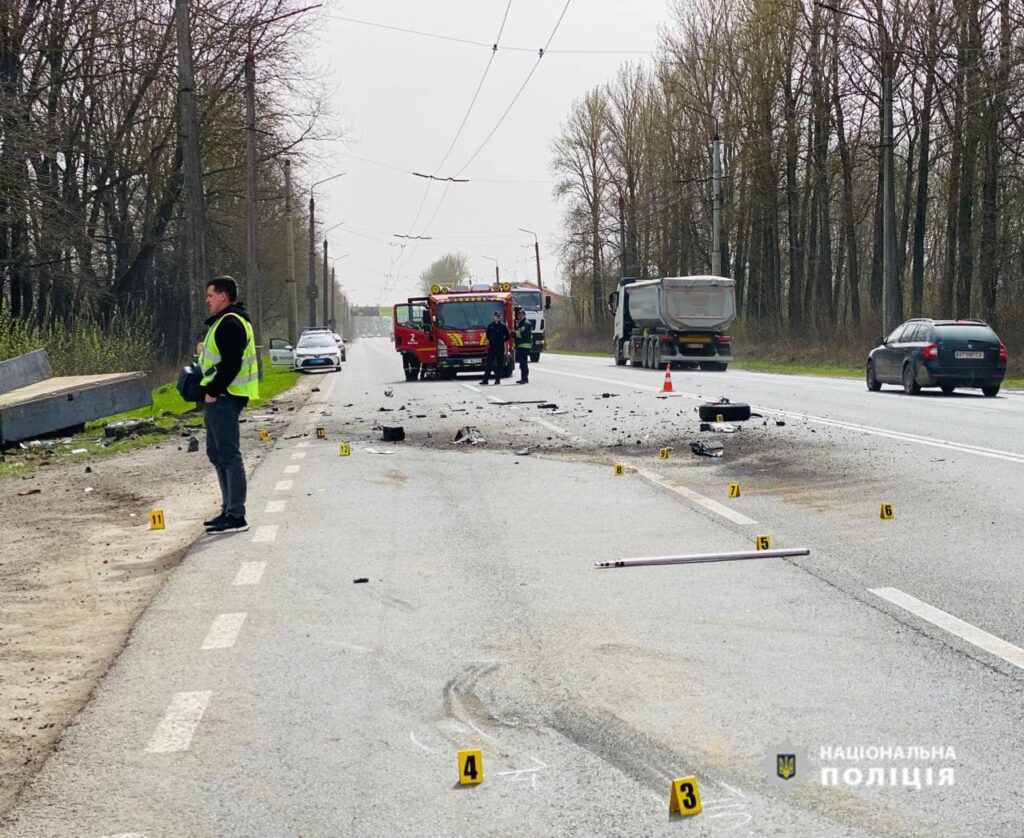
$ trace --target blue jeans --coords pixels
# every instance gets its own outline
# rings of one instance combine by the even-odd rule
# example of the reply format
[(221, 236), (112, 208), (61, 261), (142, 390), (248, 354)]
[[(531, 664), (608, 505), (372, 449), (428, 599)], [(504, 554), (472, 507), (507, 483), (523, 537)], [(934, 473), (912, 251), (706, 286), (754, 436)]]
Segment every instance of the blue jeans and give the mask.
[(239, 419), (243, 404), (239, 400), (226, 396), (221, 396), (214, 402), (204, 404), (204, 422), (206, 430), (206, 453), (216, 471), (222, 497), (221, 507), (224, 514), (244, 518), (247, 488), (246, 474), (240, 450), (240, 438)]

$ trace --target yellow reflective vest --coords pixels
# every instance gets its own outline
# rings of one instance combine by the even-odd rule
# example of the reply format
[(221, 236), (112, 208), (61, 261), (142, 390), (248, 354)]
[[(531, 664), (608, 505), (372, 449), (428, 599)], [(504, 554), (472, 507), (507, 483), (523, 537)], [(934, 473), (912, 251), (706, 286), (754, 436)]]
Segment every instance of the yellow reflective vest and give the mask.
[(216, 330), (225, 317), (236, 317), (241, 323), (246, 333), (246, 341), (239, 371), (226, 389), (229, 394), (254, 400), (259, 397), (258, 369), (254, 333), (249, 321), (235, 312), (228, 312), (216, 320), (209, 328), (203, 342), (203, 346), (199, 361), (200, 368), (204, 374), (200, 384), (205, 387), (213, 380), (222, 357), (216, 342)]

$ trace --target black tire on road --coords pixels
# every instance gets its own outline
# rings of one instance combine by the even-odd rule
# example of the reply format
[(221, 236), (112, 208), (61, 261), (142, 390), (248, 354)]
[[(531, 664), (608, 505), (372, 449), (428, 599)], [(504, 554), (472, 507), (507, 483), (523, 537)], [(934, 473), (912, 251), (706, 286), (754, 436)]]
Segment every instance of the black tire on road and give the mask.
[(530, 361), (535, 364), (540, 362), (541, 352), (530, 352)]
[(940, 385), (941, 390), (944, 395), (952, 395), (956, 389), (955, 385), (945, 384)]
[(914, 370), (912, 364), (908, 363), (904, 365), (901, 378), (904, 391), (907, 395), (917, 395), (920, 391), (920, 387), (916, 381)]
[(997, 385), (989, 386), (981, 388), (984, 396), (987, 397), (995, 397), (998, 393), (1000, 389), (1000, 385), (998, 383)]
[(877, 380), (873, 363), (869, 362), (866, 366), (866, 386), (869, 391), (876, 392), (881, 389), (881, 383)]
[(416, 381), (420, 371), (415, 368), (406, 368), (404, 371), (406, 381)]
[(731, 403), (715, 403), (703, 404), (698, 407), (699, 418), (703, 421), (712, 422), (720, 415), (725, 422), (744, 421), (750, 419), (751, 411), (749, 404), (743, 403)]

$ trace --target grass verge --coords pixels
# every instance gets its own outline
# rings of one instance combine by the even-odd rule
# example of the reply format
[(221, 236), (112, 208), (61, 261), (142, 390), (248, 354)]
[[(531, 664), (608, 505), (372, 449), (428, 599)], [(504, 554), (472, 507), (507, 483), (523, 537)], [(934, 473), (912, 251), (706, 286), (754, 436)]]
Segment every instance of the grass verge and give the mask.
[[(189, 432), (202, 426), (202, 415), (194, 411), (194, 404), (181, 399), (173, 382), (156, 387), (152, 392), (153, 405), (87, 422), (82, 432), (69, 437), (28, 441), (25, 448), (17, 447), (8, 450), (0, 461), (0, 477), (30, 474), (35, 468), (60, 462), (86, 460), (94, 457), (115, 454), (167, 440), (171, 434)], [(264, 377), (260, 382), (260, 398), (250, 403), (250, 409), (291, 388), (298, 381), (300, 374), (289, 368), (273, 368), (268, 362), (264, 368)], [(112, 420), (138, 418), (151, 419), (156, 430), (120, 440), (104, 439), (103, 427)]]

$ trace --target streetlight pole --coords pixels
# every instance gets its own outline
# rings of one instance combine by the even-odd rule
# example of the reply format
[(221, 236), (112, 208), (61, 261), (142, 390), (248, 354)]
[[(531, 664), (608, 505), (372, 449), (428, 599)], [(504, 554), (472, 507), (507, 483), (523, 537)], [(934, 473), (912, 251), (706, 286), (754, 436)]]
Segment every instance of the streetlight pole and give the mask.
[(498, 260), (493, 257), (487, 256), (482, 257), (495, 262), (495, 273), (496, 281), (500, 286), (500, 272)]
[(247, 248), (246, 265), (248, 296), (255, 322), (256, 342), (258, 346), (263, 334), (261, 293), (258, 260), (258, 211), (255, 108), (255, 60), (252, 44), (252, 33), (251, 28), (248, 34), (248, 47), (244, 65), (247, 146), (246, 155), (247, 207)]
[(721, 158), (720, 153), (721, 141), (717, 131), (713, 140), (712, 157), (713, 205), (712, 232), (712, 252), (711, 256), (712, 274), (716, 276), (722, 276), (720, 232), (721, 226)]
[(294, 221), (292, 214), (292, 197), (291, 164), (290, 160), (286, 158), (284, 162), (285, 188), (285, 210), (287, 229), (287, 261), (286, 296), (288, 331), (288, 340), (293, 346), (296, 342), (298, 335), (298, 325), (295, 260)]
[(309, 314), (309, 326), (316, 326), (316, 299), (317, 295), (316, 282), (315, 218), (315, 207), (314, 190), (317, 186), (337, 178), (344, 176), (347, 172), (342, 172), (315, 182), (310, 186), (309, 209), (308, 276)]
[(539, 247), (539, 240), (537, 235), (534, 231), (524, 228), (517, 228), (521, 231), (534, 236), (534, 243), (536, 266), (537, 283), (539, 291), (543, 297), (543, 289), (541, 273), (541, 267)]
[(328, 247), (328, 242), (326, 238), (323, 241), (323, 272), (322, 276), (323, 290), (323, 324), (328, 326), (330, 297), (329, 292)]

